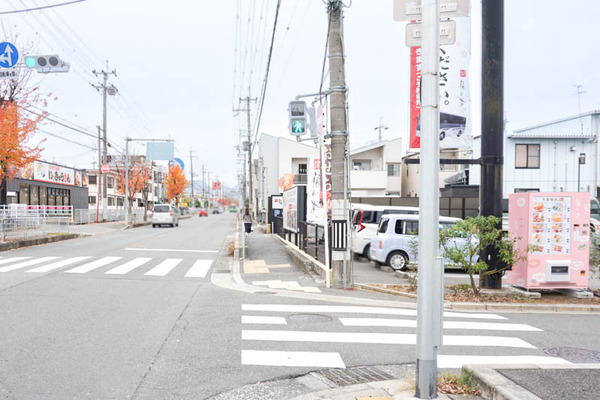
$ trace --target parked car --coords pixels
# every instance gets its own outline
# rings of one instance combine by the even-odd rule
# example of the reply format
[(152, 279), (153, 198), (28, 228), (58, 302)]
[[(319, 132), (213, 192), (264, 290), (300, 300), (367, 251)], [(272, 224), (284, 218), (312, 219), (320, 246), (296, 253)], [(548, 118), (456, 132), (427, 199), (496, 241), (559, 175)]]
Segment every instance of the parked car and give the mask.
[(208, 217), (208, 211), (204, 209), (200, 209), (199, 212), (199, 217)]
[(179, 209), (175, 206), (170, 204), (160, 204), (154, 206), (152, 216), (152, 226), (153, 228), (160, 225), (171, 225), (171, 227), (178, 226), (179, 216), (180, 218), (180, 213)]
[[(409, 263), (417, 263), (417, 258), (414, 247), (418, 243), (419, 215), (397, 214), (389, 214), (381, 217), (377, 232), (373, 238), (371, 244), (371, 259), (381, 264), (385, 264), (391, 267), (395, 270), (407, 271)], [(439, 222), (440, 230), (447, 226), (451, 225), (461, 219), (439, 216)], [(468, 240), (477, 240), (474, 238), (455, 238), (451, 240), (456, 241), (456, 246), (462, 246), (466, 244)], [(452, 267), (450, 260), (444, 260), (445, 267)]]
[(378, 206), (363, 204), (353, 204), (353, 211), (352, 222), (353, 228), (352, 233), (352, 249), (353, 253), (360, 255), (366, 258), (370, 258), (370, 250), (372, 238), (375, 236), (381, 216), (392, 213), (413, 214), (418, 214), (419, 210), (418, 207), (394, 206)]

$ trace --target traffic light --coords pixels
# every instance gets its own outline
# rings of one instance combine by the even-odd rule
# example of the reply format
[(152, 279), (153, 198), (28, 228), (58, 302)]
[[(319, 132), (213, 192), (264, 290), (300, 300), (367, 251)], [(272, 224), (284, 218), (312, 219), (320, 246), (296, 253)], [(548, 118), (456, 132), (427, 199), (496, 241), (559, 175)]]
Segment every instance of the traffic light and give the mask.
[(35, 56), (25, 56), (25, 62), (26, 66), (33, 69), (36, 69), (38, 73), (46, 73), (65, 72), (69, 72), (70, 64), (64, 61), (60, 60), (59, 56), (55, 55), (37, 55)]
[(290, 134), (296, 136), (301, 136), (307, 133), (307, 109), (305, 101), (291, 101), (288, 108), (289, 114)]

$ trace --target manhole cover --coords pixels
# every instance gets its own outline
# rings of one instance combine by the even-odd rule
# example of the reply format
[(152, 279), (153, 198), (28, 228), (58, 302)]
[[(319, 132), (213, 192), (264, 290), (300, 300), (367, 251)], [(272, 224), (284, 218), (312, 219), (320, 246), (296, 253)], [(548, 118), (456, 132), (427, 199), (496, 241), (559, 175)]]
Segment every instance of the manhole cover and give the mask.
[(600, 363), (600, 352), (583, 349), (566, 347), (557, 347), (555, 348), (550, 348), (544, 349), (544, 352), (549, 355), (562, 358), (573, 363)]
[(380, 381), (392, 380), (394, 377), (376, 368), (370, 367), (354, 367), (356, 368), (342, 369), (335, 369), (320, 371), (319, 373), (326, 378), (339, 386), (343, 386)]
[(315, 314), (293, 314), (286, 317), (290, 322), (313, 323), (323, 323), (328, 322), (332, 320), (332, 318), (325, 315)]

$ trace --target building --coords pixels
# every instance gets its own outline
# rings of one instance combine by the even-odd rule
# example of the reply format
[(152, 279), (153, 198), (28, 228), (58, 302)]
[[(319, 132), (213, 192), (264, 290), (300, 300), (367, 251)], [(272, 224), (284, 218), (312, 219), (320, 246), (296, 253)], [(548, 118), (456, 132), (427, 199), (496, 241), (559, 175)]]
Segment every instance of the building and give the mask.
[(400, 196), (402, 189), (402, 142), (400, 137), (398, 139), (382, 141), (350, 151), (350, 188), (353, 197), (392, 196)]
[(61, 165), (42, 161), (36, 161), (20, 169), (17, 177), (8, 180), (2, 197), (6, 200), (5, 204), (24, 204), (30, 206), (54, 207), (67, 206), (76, 209), (87, 209), (88, 193), (88, 179), (86, 170), (76, 169)]

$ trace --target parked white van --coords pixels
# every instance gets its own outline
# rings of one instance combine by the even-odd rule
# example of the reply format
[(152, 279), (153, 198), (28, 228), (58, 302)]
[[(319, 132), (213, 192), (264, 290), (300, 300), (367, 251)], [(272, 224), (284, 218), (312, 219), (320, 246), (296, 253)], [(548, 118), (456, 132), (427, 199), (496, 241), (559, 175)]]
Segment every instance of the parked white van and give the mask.
[(353, 211), (352, 222), (353, 226), (352, 235), (352, 252), (368, 259), (370, 258), (370, 253), (371, 239), (375, 236), (380, 219), (382, 215), (394, 213), (411, 214), (418, 214), (419, 207), (395, 206), (379, 206), (364, 204), (352, 204)]
[[(373, 238), (371, 244), (371, 259), (379, 263), (388, 265), (395, 270), (400, 270), (404, 271), (408, 269), (408, 263), (417, 263), (417, 256), (414, 252), (418, 241), (419, 219), (419, 215), (393, 214), (383, 215), (379, 224), (376, 235)], [(440, 230), (459, 221), (459, 218), (445, 217), (439, 216), (439, 222)], [(457, 246), (461, 246), (467, 243), (468, 240), (475, 240), (472, 238), (454, 238)], [(450, 266), (450, 260), (444, 263)], [(415, 246), (410, 244), (415, 242)]]

